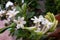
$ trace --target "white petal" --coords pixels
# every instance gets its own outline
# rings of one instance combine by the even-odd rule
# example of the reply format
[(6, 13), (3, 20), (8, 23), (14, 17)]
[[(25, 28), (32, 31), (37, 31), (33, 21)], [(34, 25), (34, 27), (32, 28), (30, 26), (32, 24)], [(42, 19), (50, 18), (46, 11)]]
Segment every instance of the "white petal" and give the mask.
[(2, 14), (1, 10), (0, 13), (1, 14)]
[(49, 22), (48, 24), (47, 22), (47, 28), (51, 28), (53, 24), (54, 23)]
[(13, 3), (10, 1), (9, 0), (6, 4), (6, 8), (10, 7), (8, 6), (13, 6)]
[(22, 24), (26, 24), (26, 21), (21, 21), (20, 23)]
[(21, 26), (17, 24), (16, 28), (17, 27), (18, 30), (20, 27)]
[(32, 18), (31, 18), (31, 20), (36, 20)]
[(7, 18), (12, 18), (12, 15), (11, 15)]
[(44, 25), (46, 25), (46, 22), (44, 21), (41, 23)]
[(34, 17), (35, 19), (39, 19), (35, 16)]
[(2, 13), (5, 13), (7, 11), (3, 10)]
[(18, 23), (17, 20), (14, 19), (13, 21), (16, 23)]
[(8, 21), (10, 21), (10, 18), (7, 18)]
[(22, 20), (21, 19), (21, 17), (18, 17), (18, 21)]
[(24, 28), (24, 25), (22, 24), (17, 24), (16, 28), (17, 26), (17, 29), (22, 28)]
[(22, 24), (19, 25), (21, 26), (19, 27), (24, 28), (24, 25)]
[(35, 15), (34, 18), (35, 19), (31, 18), (31, 21), (32, 19), (34, 23), (35, 23), (39, 22), (40, 24), (40, 22), (39, 17), (38, 19)]
[(24, 20), (24, 17), (20, 18), (23, 20)]
[(24, 0), (22, 0), (22, 3), (24, 3)]
[(3, 22), (8, 24), (10, 22), (6, 20), (3, 20), (5, 21)]
[(41, 14), (39, 17), (40, 18), (44, 18)]
[(19, 13), (19, 11), (17, 11), (13, 14), (15, 14)]
[(47, 19), (43, 19), (42, 22), (43, 25), (46, 25), (49, 21)]
[(37, 21), (34, 21), (34, 23), (37, 23)]

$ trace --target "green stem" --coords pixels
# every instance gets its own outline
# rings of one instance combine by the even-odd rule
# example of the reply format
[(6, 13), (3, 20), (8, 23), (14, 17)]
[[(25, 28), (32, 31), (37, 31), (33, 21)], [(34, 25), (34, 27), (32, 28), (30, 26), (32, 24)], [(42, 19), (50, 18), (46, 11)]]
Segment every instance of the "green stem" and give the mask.
[(11, 28), (15, 26), (15, 23), (12, 23), (11, 25), (0, 29), (0, 34), (7, 30), (7, 29)]

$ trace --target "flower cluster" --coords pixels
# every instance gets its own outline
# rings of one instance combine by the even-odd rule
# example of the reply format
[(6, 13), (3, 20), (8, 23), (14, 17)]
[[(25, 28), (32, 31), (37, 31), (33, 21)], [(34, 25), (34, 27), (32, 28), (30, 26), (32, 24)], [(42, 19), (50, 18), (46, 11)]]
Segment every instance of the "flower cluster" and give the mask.
[(8, 6), (13, 6), (13, 3), (10, 1), (9, 0), (6, 4), (6, 8), (10, 7)]
[[(40, 15), (38, 19), (35, 15), (33, 20), (33, 18), (30, 19), (34, 21), (32, 22), (34, 22), (37, 29), (36, 33), (37, 32), (40, 32), (41, 31), (45, 33), (47, 30), (48, 32), (48, 29), (52, 27), (53, 23), (48, 20), (41, 15)], [(43, 26), (42, 31), (40, 27), (42, 23)], [(40, 23), (41, 23), (41, 24), (40, 25)]]
[[(7, 10), (4, 10), (0, 9), (0, 18), (1, 20), (3, 16), (5, 19), (8, 19), (4, 21), (7, 23), (9, 23), (13, 18), (14, 20), (15, 16), (20, 12), (18, 11), (17, 11), (15, 7), (11, 1), (8, 1), (6, 4), (6, 8), (5, 9)], [(10, 10), (9, 8), (10, 6)], [(0, 6), (0, 8), (1, 8), (1, 7)]]
[[(4, 29), (0, 31), (0, 33), (6, 30), (6, 29), (10, 29), (11, 32), (12, 34), (14, 33), (14, 34), (16, 34), (16, 36), (22, 38), (22, 37), (26, 37), (26, 35), (30, 36), (28, 37), (29, 38), (29, 37), (36, 37), (36, 34), (38, 36), (37, 39), (33, 39), (33, 40), (38, 40), (41, 37), (41, 35), (43, 35), (46, 34), (47, 32), (50, 32), (51, 30), (55, 30), (55, 28), (56, 28), (58, 21), (55, 19), (54, 15), (48, 12), (45, 16), (40, 15), (40, 16), (37, 17), (35, 15), (34, 18), (31, 18), (32, 21), (31, 22), (33, 21), (33, 23), (32, 24), (33, 26), (27, 27), (28, 24), (27, 24), (29, 20), (27, 19), (28, 18), (27, 13), (25, 13), (26, 10), (26, 4), (23, 5), (22, 7), (20, 8), (20, 11), (17, 11), (15, 6), (15, 7), (12, 2), (8, 1), (6, 5), (6, 10), (2, 10), (2, 9), (0, 10), (0, 17), (3, 17), (3, 16), (6, 17), (7, 20), (4, 20), (5, 21), (5, 23), (9, 24), (7, 28), (5, 28)], [(21, 16), (20, 15), (16, 18), (16, 16), (17, 14), (20, 14), (21, 11), (21, 14), (24, 16)], [(24, 3), (24, 0), (22, 0), (22, 3)], [(10, 7), (10, 9), (8, 9)], [(34, 25), (33, 24), (34, 23)], [(23, 12), (24, 12), (24, 13)], [(30, 19), (30, 18), (29, 18)], [(9, 23), (10, 23), (10, 24)], [(11, 28), (11, 29), (10, 28)], [(11, 30), (12, 30), (12, 31)], [(26, 32), (26, 33), (25, 33)], [(24, 34), (25, 33), (25, 34)], [(29, 34), (29, 35), (28, 35)]]

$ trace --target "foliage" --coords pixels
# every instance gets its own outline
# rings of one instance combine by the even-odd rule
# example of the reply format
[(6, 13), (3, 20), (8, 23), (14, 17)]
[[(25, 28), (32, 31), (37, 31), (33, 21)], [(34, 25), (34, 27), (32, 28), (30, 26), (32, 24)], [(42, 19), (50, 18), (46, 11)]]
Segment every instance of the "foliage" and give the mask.
[(49, 11), (55, 14), (59, 13), (60, 11), (60, 0), (46, 0), (46, 6), (45, 4), (46, 8), (46, 11), (49, 12)]
[(60, 0), (55, 0), (56, 8), (57, 12), (60, 13)]
[(53, 13), (57, 13), (55, 1), (54, 3), (54, 0), (46, 0), (45, 7), (46, 5), (46, 12), (50, 12), (49, 11)]
[[(28, 7), (34, 8), (38, 8), (39, 5), (37, 1), (39, 0), (24, 0), (24, 3), (26, 3), (30, 6)], [(17, 4), (22, 4), (22, 1), (21, 3), (22, 0), (15, 0), (15, 2), (19, 3)]]
[[(6, 12), (4, 13), (6, 17), (7, 16), (6, 14), (7, 14), (8, 11), (10, 13), (8, 17), (5, 18), (8, 18), (8, 17), (11, 16), (11, 18), (9, 18), (10, 20), (8, 23), (10, 23), (7, 27), (0, 29), (0, 33), (3, 33), (5, 30), (9, 30), (10, 31), (10, 35), (12, 35), (12, 36), (16, 36), (16, 40), (22, 37), (24, 39), (26, 40), (26, 39), (29, 39), (29, 40), (39, 40), (45, 36), (47, 37), (47, 33), (49, 33), (49, 32), (53, 32), (55, 29), (58, 23), (58, 21), (55, 19), (55, 16), (52, 13), (49, 12), (44, 16), (41, 15), (41, 16), (37, 17), (33, 15), (35, 14), (35, 11), (33, 11), (35, 7), (36, 8), (36, 4), (34, 2), (36, 2), (36, 0), (33, 0), (31, 3), (29, 1), (31, 1), (31, 0), (29, 0), (28, 1), (27, 0), (25, 1), (26, 2), (20, 5), (13, 6), (16, 7), (16, 10), (14, 10), (12, 11), (12, 10), (6, 10)], [(29, 7), (31, 7), (32, 6), (32, 8), (33, 10), (31, 10), (31, 9), (29, 10)], [(16, 15), (14, 15), (16, 13), (16, 11), (19, 11), (19, 12), (17, 12), (17, 14)], [(32, 21), (31, 20), (33, 20), (34, 23), (34, 26), (33, 23), (31, 23)], [(12, 13), (13, 14), (13, 16), (12, 15), (10, 15)], [(18, 3), (19, 4), (19, 2), (16, 0)], [(0, 14), (4, 16), (3, 14)], [(34, 18), (32, 18), (34, 16)], [(48, 22), (47, 24), (46, 22)], [(31, 24), (29, 24), (30, 22)], [(33, 26), (31, 26), (32, 24)], [(40, 28), (41, 26), (42, 28)], [(44, 22), (44, 23), (41, 23)], [(30, 5), (32, 5), (30, 6)], [(10, 12), (12, 12), (10, 13)], [(24, 18), (26, 18), (24, 19)], [(30, 20), (30, 19), (32, 19)], [(25, 23), (25, 22), (27, 22)], [(20, 16), (20, 17), (19, 17)], [(16, 20), (15, 20), (16, 19)], [(25, 20), (25, 21), (24, 21)], [(11, 23), (10, 23), (11, 22)], [(46, 23), (46, 24), (45, 23)], [(24, 25), (25, 24), (25, 25)], [(29, 25), (28, 25), (29, 24)], [(30, 25), (30, 26), (29, 26)]]

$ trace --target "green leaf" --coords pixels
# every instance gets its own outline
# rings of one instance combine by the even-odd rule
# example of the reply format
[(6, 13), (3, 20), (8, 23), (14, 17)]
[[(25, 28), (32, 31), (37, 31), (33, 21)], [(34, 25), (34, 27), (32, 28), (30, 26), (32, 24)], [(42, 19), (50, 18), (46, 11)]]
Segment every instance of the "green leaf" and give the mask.
[(11, 27), (6, 27), (1, 29), (0, 28), (0, 33), (2, 33), (9, 28)]
[(21, 37), (26, 38), (28, 38), (30, 34), (31, 33), (27, 30), (21, 29), (17, 29), (19, 30), (16, 30), (14, 34), (17, 36), (17, 39)]
[(51, 13), (49, 11), (45, 17), (46, 18), (51, 22), (54, 22), (55, 18), (55, 16)]
[(41, 8), (40, 4), (37, 4), (36, 7), (36, 9), (40, 9)]
[(25, 2), (22, 6), (22, 8), (21, 8), (23, 13), (26, 13), (27, 5)]
[(46, 20), (47, 18), (51, 23), (52, 21), (49, 15), (45, 15)]
[(55, 17), (52, 13), (48, 13), (48, 17), (49, 15), (52, 21), (53, 23), (55, 19)]
[(28, 14), (27, 12), (27, 17), (28, 19), (34, 16), (35, 12), (29, 12)]
[(38, 40), (43, 36), (41, 35), (43, 34), (39, 35), (35, 32), (32, 32), (29, 38), (31, 39), (29, 40)]
[(15, 23), (12, 23), (10, 26), (6, 27), (0, 29), (0, 33), (2, 33), (8, 29), (11, 28), (15, 27)]
[(21, 13), (23, 12), (21, 8), (18, 6), (16, 6), (16, 10), (20, 12), (16, 15), (16, 19), (19, 15), (20, 16), (24, 15)]
[(47, 40), (48, 36), (49, 35), (44, 35), (39, 39), (41, 40), (45, 40), (46, 39)]
[(27, 5), (25, 2), (21, 7), (17, 6), (16, 7), (17, 10), (21, 12), (17, 14), (16, 17), (21, 16), (26, 17)]

